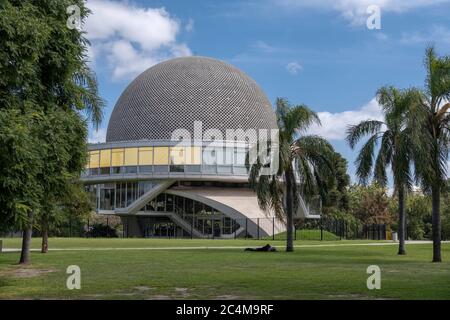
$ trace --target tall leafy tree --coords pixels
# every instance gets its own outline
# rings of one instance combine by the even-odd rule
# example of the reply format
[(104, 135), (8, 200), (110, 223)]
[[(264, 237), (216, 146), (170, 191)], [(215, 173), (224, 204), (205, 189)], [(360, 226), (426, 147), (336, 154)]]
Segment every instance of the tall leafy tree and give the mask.
[(420, 119), (420, 126), (413, 128), (417, 141), (417, 148), (415, 156), (415, 166), (418, 173), (418, 179), (425, 191), (431, 192), (432, 198), (432, 227), (433, 249), (433, 262), (441, 262), (441, 214), (440, 201), (441, 193), (445, 188), (447, 176), (447, 163), (450, 144), (450, 102), (450, 56), (438, 56), (434, 48), (430, 47), (426, 49), (425, 60), (425, 66), (427, 74), (421, 107), (417, 109), (415, 116)]
[[(32, 228), (32, 219), (36, 210), (40, 205), (40, 200), (43, 194), (43, 189), (39, 181), (38, 177), (40, 170), (44, 165), (40, 153), (40, 145), (37, 136), (37, 124), (40, 120), (41, 114), (37, 112), (32, 112), (24, 114), (19, 110), (15, 109), (6, 109), (2, 108), (0, 111), (0, 222), (5, 229), (16, 227), (26, 230)], [(29, 252), (29, 245), (31, 238), (31, 232), (26, 234), (23, 240), (24, 257), (20, 257), (27, 261)]]
[(312, 196), (320, 194), (326, 186), (326, 177), (332, 170), (331, 159), (333, 152), (331, 145), (321, 137), (309, 135), (303, 135), (308, 128), (314, 123), (319, 124), (319, 119), (316, 114), (304, 105), (292, 106), (284, 99), (279, 98), (276, 102), (276, 113), (279, 131), (277, 144), (270, 142), (270, 148), (278, 148), (278, 159), (279, 165), (276, 173), (269, 175), (260, 174), (269, 163), (258, 158), (250, 167), (249, 183), (256, 193), (260, 207), (264, 210), (270, 210), (280, 219), (286, 222), (287, 234), (287, 240), (286, 251), (293, 251), (293, 225), (294, 215), (299, 209), (299, 205), (302, 197), (308, 201)]
[(322, 197), (322, 203), (323, 213), (328, 214), (334, 211), (345, 211), (349, 209), (348, 188), (350, 185), (350, 177), (347, 172), (347, 160), (341, 156), (338, 152), (334, 152), (331, 158), (332, 163), (334, 170), (334, 175), (330, 176), (327, 191)]
[(39, 220), (43, 237), (42, 248), (42, 252), (47, 252), (48, 246), (48, 240), (49, 222), (56, 220), (52, 216), (57, 214), (62, 201), (68, 196), (68, 190), (73, 190), (71, 185), (76, 183), (77, 179), (85, 164), (85, 156), (87, 152), (86, 141), (87, 132), (85, 123), (76, 112), (69, 110), (65, 111), (57, 109), (47, 114), (45, 124), (40, 131), (41, 152), (45, 165), (41, 168), (40, 183), (43, 189), (43, 199), (41, 208), (39, 212)]
[[(387, 168), (391, 167), (394, 185), (398, 198), (398, 213), (399, 221), (398, 225), (399, 245), (398, 255), (406, 254), (405, 247), (405, 229), (406, 225), (405, 208), (405, 192), (411, 188), (413, 181), (411, 170), (413, 155), (413, 137), (411, 133), (412, 128), (408, 124), (409, 116), (409, 110), (420, 103), (420, 96), (416, 90), (399, 90), (393, 87), (382, 87), (377, 94), (377, 99), (383, 109), (384, 121), (372, 120), (367, 120), (348, 128), (347, 140), (352, 150), (363, 137), (369, 136), (368, 141), (362, 146), (356, 161), (357, 175), (364, 185), (372, 175), (377, 183), (385, 187), (387, 183)], [(381, 147), (376, 148), (379, 141)]]
[(363, 225), (382, 224), (389, 224), (393, 223), (393, 216), (389, 210), (389, 198), (387, 194), (387, 188), (381, 186), (377, 183), (373, 183), (366, 185), (356, 184), (351, 186), (349, 189), (350, 211), (351, 215), (357, 218)]
[(68, 224), (71, 225), (73, 223), (77, 225), (84, 224), (84, 222), (92, 213), (94, 209), (88, 194), (84, 189), (84, 185), (79, 181), (75, 181), (69, 180), (64, 188), (64, 194), (60, 194), (58, 198), (50, 199), (43, 204), (42, 212), (39, 216), (38, 224), (36, 228), (40, 231), (42, 235), (41, 252), (45, 254), (48, 250), (48, 240), (49, 234), (60, 234), (60, 228)]
[(0, 158), (3, 165), (0, 169), (0, 202), (2, 220), (22, 225), (24, 233), (20, 263), (29, 263), (29, 250), (33, 224), (37, 215), (42, 213), (42, 204), (45, 200), (58, 198), (67, 184), (80, 170), (86, 160), (85, 142), (87, 129), (86, 115), (97, 125), (101, 120), (103, 101), (99, 98), (95, 78), (87, 66), (86, 55), (88, 43), (82, 31), (67, 28), (67, 8), (72, 5), (77, 5), (80, 9), (80, 19), (82, 23), (88, 14), (84, 0), (43, 1), (39, 0), (5, 0), (0, 3), (0, 120), (2, 124), (0, 131), (0, 145), (3, 151)]

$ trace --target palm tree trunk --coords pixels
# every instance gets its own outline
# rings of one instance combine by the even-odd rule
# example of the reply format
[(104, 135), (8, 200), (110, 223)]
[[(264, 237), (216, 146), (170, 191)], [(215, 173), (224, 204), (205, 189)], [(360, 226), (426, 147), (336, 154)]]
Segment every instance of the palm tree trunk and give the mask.
[(30, 261), (30, 250), (32, 234), (33, 224), (34, 213), (35, 212), (31, 211), (28, 215), (28, 220), (25, 227), (23, 231), (22, 246), (20, 259), (19, 264), (28, 264)]
[(405, 247), (405, 242), (406, 234), (405, 236), (406, 226), (405, 205), (405, 193), (404, 188), (405, 187), (401, 186), (398, 189), (398, 210), (399, 208), (398, 215), (398, 220), (399, 218), (398, 225), (399, 247), (398, 254), (400, 255), (404, 255), (406, 254)]
[(433, 262), (442, 262), (441, 255), (441, 230), (440, 207), (440, 187), (435, 185), (432, 189), (432, 227), (433, 249)]
[(285, 174), (286, 184), (286, 210), (287, 220), (286, 218), (287, 238), (286, 251), (288, 252), (292, 252), (294, 251), (293, 240), (293, 197), (292, 193), (293, 191), (292, 182), (293, 184), (292, 178), (291, 171), (287, 170)]

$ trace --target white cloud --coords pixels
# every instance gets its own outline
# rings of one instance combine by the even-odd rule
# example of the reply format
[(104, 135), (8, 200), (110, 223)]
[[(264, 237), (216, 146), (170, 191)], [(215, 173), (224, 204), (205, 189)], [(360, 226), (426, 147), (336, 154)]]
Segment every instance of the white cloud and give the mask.
[(163, 60), (174, 57), (191, 55), (191, 51), (186, 44), (177, 41), (177, 37), (180, 31), (180, 23), (163, 8), (146, 8), (137, 6), (127, 1), (95, 0), (88, 0), (88, 6), (92, 13), (88, 18), (86, 24), (87, 38), (91, 41), (90, 56), (94, 62), (101, 57), (107, 58), (102, 63), (106, 62), (111, 70), (113, 79), (117, 80), (125, 78), (131, 78), (151, 66)]
[(252, 45), (252, 47), (263, 52), (268, 53), (273, 53), (281, 51), (279, 50), (281, 49), (274, 46), (267, 44), (265, 41), (259, 40)]
[(286, 67), (287, 71), (292, 75), (297, 75), (303, 68), (297, 61), (293, 61), (293, 62), (288, 63)]
[(367, 12), (367, 8), (372, 5), (376, 5), (380, 7), (382, 12), (393, 12), (400, 13), (419, 8), (432, 6), (444, 3), (450, 3), (450, 0), (324, 0), (320, 1), (314, 0), (270, 0), (274, 3), (282, 5), (289, 8), (309, 8), (318, 9), (339, 11), (344, 18), (355, 24), (365, 24), (366, 20), (368, 16)]
[(421, 45), (435, 42), (447, 44), (450, 44), (450, 29), (446, 27), (442, 26), (435, 25), (430, 28), (427, 32), (423, 32), (403, 33), (400, 40), (401, 44), (413, 45), (417, 44)]
[(194, 20), (191, 18), (190, 17), (185, 27), (185, 30), (188, 32), (192, 32), (194, 29)]
[(106, 141), (106, 129), (102, 128), (97, 129), (99, 130), (90, 130), (89, 136), (88, 139), (88, 143), (102, 143)]
[(389, 36), (387, 34), (380, 32), (378, 32), (374, 34), (375, 39), (376, 39), (381, 42), (387, 41), (389, 40)]
[(315, 134), (331, 140), (344, 140), (346, 136), (346, 132), (349, 125), (354, 125), (364, 120), (383, 120), (381, 108), (375, 98), (358, 110), (346, 111), (338, 113), (322, 112), (318, 112), (318, 115), (321, 121), (322, 126), (312, 126), (308, 131), (309, 134)]

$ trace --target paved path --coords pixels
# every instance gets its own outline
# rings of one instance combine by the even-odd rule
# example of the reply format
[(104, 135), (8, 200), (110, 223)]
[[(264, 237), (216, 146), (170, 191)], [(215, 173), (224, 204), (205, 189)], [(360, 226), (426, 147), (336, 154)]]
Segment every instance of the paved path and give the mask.
[[(250, 247), (256, 247), (254, 246), (188, 246), (186, 247), (122, 247), (112, 248), (114, 247), (106, 248), (95, 248), (90, 247), (84, 248), (50, 248), (49, 251), (104, 251), (127, 250), (204, 250), (227, 249), (244, 249)], [(330, 247), (358, 246), (387, 246), (398, 245), (398, 242), (375, 242), (373, 243), (354, 243), (332, 244), (298, 245), (293, 246), (297, 248)], [(411, 245), (432, 244), (432, 241), (406, 241), (406, 244)], [(19, 252), (22, 250), (19, 248), (3, 248), (3, 252)], [(36, 252), (40, 252), (40, 249), (31, 249), (31, 251)], [(442, 241), (442, 243), (450, 243), (450, 241)]]

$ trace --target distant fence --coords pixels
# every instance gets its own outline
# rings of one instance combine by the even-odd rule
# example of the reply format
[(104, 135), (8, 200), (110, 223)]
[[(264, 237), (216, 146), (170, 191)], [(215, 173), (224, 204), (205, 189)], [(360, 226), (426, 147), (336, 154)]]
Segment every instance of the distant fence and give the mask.
[(384, 224), (371, 224), (367, 225), (360, 223), (349, 223), (345, 220), (329, 218), (323, 218), (321, 219), (312, 219), (300, 220), (295, 223), (295, 229), (297, 230), (295, 234), (301, 240), (341, 240), (345, 239), (350, 240), (386, 240), (390, 238), (388, 227)]
[[(351, 224), (339, 219), (324, 218), (320, 219), (311, 219), (295, 220), (294, 240), (315, 240), (319, 241), (352, 240), (385, 240), (390, 239), (390, 231), (386, 225), (382, 224), (365, 225), (358, 223)], [(287, 234), (282, 229), (282, 223), (272, 218), (240, 219), (232, 221), (201, 217), (201, 220), (193, 217), (196, 230), (202, 233), (202, 238), (215, 239), (222, 238), (233, 239), (238, 238), (268, 240), (286, 240)], [(49, 236), (58, 237), (85, 237), (100, 238), (129, 237), (131, 228), (126, 219), (118, 221), (117, 219), (105, 217), (102, 223), (93, 223), (89, 220), (84, 224), (77, 224), (67, 223), (59, 226), (57, 230), (51, 232)], [(143, 237), (153, 238), (199, 238), (193, 234), (192, 230), (183, 230), (174, 223), (159, 224), (157, 229), (153, 226), (152, 232), (148, 232), (150, 225), (145, 225), (145, 221), (139, 226), (144, 230)], [(21, 232), (7, 232), (0, 235), (4, 237), (21, 237)], [(40, 230), (34, 230), (33, 236), (41, 236)]]

